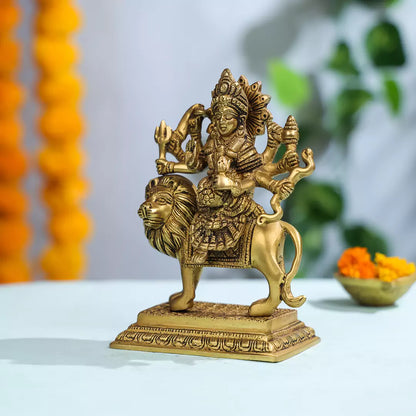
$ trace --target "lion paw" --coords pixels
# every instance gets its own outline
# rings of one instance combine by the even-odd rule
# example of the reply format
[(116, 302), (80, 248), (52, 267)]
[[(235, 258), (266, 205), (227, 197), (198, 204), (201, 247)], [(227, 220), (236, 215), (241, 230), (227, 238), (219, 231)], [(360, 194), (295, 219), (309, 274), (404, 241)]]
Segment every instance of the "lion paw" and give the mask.
[(267, 298), (266, 299), (262, 299), (252, 303), (249, 309), (249, 315), (253, 317), (264, 316), (268, 316), (272, 315), (275, 310), (277, 306)]
[(193, 299), (186, 296), (184, 296), (183, 292), (172, 294), (169, 300), (170, 308), (171, 311), (183, 311), (192, 308), (193, 304)]

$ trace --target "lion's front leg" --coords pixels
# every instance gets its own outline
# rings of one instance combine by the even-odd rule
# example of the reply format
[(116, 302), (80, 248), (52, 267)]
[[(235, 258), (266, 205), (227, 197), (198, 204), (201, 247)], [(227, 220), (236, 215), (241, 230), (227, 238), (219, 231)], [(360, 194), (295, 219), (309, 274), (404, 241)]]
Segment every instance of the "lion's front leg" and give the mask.
[(183, 287), (183, 290), (170, 296), (169, 302), (171, 311), (182, 311), (190, 309), (193, 305), (193, 301), (195, 297), (195, 290), (199, 280), (200, 275), (202, 271), (202, 267), (192, 267), (181, 266), (181, 271)]

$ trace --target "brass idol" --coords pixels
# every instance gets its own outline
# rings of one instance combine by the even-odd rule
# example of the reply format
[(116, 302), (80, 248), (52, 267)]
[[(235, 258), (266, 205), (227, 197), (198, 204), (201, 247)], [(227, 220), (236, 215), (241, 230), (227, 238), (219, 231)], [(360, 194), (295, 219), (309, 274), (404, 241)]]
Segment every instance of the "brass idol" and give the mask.
[[(110, 347), (151, 351), (170, 352), (267, 361), (281, 361), (320, 341), (313, 330), (297, 320), (297, 311), (277, 308), (282, 301), (290, 307), (299, 307), (306, 301), (304, 296), (292, 296), (291, 283), (299, 268), (302, 252), (301, 236), (293, 226), (281, 220), (283, 213), (280, 203), (292, 193), (297, 182), (312, 173), (315, 167), (311, 148), (301, 151), (302, 167), (297, 151), (299, 132), (295, 117), (289, 116), (283, 128), (274, 122), (267, 106), (271, 98), (263, 93), (260, 81), (251, 85), (243, 75), (236, 83), (229, 69), (225, 69), (213, 91), (210, 109), (196, 103), (186, 111), (174, 131), (163, 120), (155, 131), (155, 140), (159, 147), (159, 157), (155, 163), (160, 176), (151, 180), (146, 188), (146, 199), (137, 212), (144, 222), (145, 233), (151, 245), (159, 251), (179, 260), (182, 278), (182, 290), (170, 296), (169, 303), (156, 306), (140, 313), (137, 321), (115, 339)], [(203, 267), (256, 268), (266, 277), (269, 287), (269, 296), (251, 303), (250, 307), (199, 302), (194, 304), (195, 292)], [(265, 188), (272, 193), (271, 204), (274, 213), (268, 214), (252, 199), (255, 187)], [(284, 262), (284, 243), (287, 234), (295, 245), (295, 257), (287, 273)], [(203, 171), (207, 168), (206, 176), (195, 186), (191, 181), (178, 173), (191, 174)], [(267, 132), (267, 144), (263, 153), (258, 153), (255, 146), (256, 137)], [(202, 139), (202, 125), (205, 118), (209, 121), (206, 143)], [(285, 150), (282, 157), (276, 161), (276, 153), (282, 144)], [(167, 152), (176, 157), (176, 162), (166, 160)], [(182, 144), (189, 135), (184, 151)]]

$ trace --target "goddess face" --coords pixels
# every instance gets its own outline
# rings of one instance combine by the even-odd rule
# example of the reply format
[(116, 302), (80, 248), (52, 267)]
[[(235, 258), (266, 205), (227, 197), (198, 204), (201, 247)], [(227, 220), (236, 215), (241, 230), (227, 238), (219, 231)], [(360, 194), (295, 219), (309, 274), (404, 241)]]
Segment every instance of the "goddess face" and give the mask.
[(238, 115), (235, 109), (231, 107), (223, 106), (218, 106), (214, 111), (214, 123), (216, 127), (221, 135), (226, 137), (234, 133), (238, 126)]

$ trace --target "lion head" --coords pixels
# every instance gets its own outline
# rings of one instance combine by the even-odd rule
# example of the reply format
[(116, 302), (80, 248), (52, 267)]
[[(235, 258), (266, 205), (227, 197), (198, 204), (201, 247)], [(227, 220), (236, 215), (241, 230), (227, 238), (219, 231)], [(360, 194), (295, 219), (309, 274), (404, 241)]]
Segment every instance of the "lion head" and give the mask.
[(195, 188), (191, 181), (179, 175), (166, 175), (151, 180), (147, 186), (145, 195), (146, 201), (139, 207), (138, 214), (143, 220), (145, 229), (145, 233), (151, 245), (159, 251), (170, 256), (175, 257), (183, 242), (187, 235), (187, 230), (197, 209), (196, 194)]

